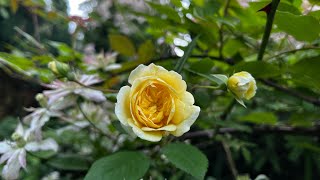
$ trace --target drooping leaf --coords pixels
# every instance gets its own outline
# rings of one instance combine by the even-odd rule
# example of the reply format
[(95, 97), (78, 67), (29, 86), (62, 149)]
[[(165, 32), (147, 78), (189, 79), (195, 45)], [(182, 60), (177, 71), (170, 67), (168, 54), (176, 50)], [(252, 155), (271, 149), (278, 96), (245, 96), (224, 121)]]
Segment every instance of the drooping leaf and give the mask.
[(178, 168), (190, 174), (194, 177), (198, 179), (204, 179), (208, 166), (208, 161), (205, 155), (199, 150), (196, 147), (182, 143), (172, 143), (167, 145), (163, 148), (163, 152), (170, 162), (172, 163)]
[(127, 56), (131, 56), (135, 55), (136, 52), (135, 47), (133, 43), (128, 37), (121, 35), (111, 34), (113, 35), (109, 35), (109, 41), (112, 49), (118, 52), (123, 55)]
[(196, 72), (192, 70), (188, 69), (188, 71), (189, 71), (200, 76), (205, 78), (215, 83), (216, 85), (217, 83), (217, 87), (218, 87), (224, 84), (226, 85), (227, 83), (228, 77), (226, 75), (220, 74), (208, 74), (210, 75), (199, 73), (200, 72)]
[(126, 151), (124, 152), (119, 152), (105, 157), (98, 160), (93, 164), (85, 177), (85, 180), (103, 180), (107, 179), (118, 180), (136, 180), (142, 178), (147, 171), (149, 167), (150, 163), (149, 159), (141, 152)]
[(184, 53), (184, 54), (178, 61), (175, 67), (175, 72), (176, 70), (179, 74), (182, 70), (184, 65), (191, 54), (193, 49), (196, 45), (196, 42), (199, 37), (199, 35), (195, 37), (192, 41), (187, 47), (187, 48)]
[(310, 42), (318, 38), (319, 38), (320, 27), (320, 23), (319, 22), (315, 17), (306, 15), (295, 15), (287, 12), (277, 11), (274, 22), (280, 30), (281, 30), (293, 36), (298, 40), (303, 41), (308, 41)]

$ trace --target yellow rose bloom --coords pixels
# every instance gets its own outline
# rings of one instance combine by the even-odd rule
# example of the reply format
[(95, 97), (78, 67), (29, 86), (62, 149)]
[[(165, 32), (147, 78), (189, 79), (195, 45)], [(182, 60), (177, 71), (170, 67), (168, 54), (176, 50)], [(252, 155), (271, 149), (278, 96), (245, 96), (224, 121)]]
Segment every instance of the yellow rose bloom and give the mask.
[(252, 77), (250, 73), (244, 71), (233, 74), (228, 80), (227, 83), (228, 88), (236, 97), (237, 98), (241, 100), (244, 99), (250, 100), (256, 93), (257, 88), (255, 79)]
[(195, 121), (199, 115), (200, 111), (199, 107), (194, 105), (194, 98), (192, 94), (186, 91), (187, 86), (181, 75), (173, 71), (169, 71), (160, 66), (151, 64), (148, 66), (140, 65), (131, 72), (128, 81), (132, 86), (125, 86), (121, 88), (117, 96), (117, 102), (115, 106), (115, 114), (123, 125), (131, 127), (134, 133), (139, 137), (145, 140), (152, 141), (160, 141), (163, 135), (171, 134), (175, 136), (180, 136), (191, 129), (189, 128)]

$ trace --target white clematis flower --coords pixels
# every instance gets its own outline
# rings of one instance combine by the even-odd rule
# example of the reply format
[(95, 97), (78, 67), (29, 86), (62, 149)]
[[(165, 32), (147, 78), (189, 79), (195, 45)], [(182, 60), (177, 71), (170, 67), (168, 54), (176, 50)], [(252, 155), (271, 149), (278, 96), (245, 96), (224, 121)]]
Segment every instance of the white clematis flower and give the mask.
[(76, 102), (76, 97), (70, 96), (65, 98), (61, 98), (54, 103), (50, 105), (48, 105), (47, 101), (43, 96), (42, 94), (38, 94), (36, 97), (39, 102), (43, 107), (37, 108), (28, 108), (27, 110), (33, 113), (31, 113), (23, 118), (23, 122), (24, 122), (31, 125), (30, 126), (28, 130), (35, 135), (38, 140), (41, 139), (41, 129), (50, 119), (50, 117), (58, 117), (63, 118), (64, 114), (61, 111), (68, 107), (73, 106)]
[(29, 130), (24, 130), (22, 125), (19, 123), (14, 134), (12, 136), (13, 141), (9, 141), (5, 140), (0, 142), (0, 154), (2, 154), (0, 160), (0, 164), (6, 163), (2, 171), (2, 177), (7, 180), (18, 179), (19, 175), (20, 168), (26, 169), (26, 152), (31, 152), (43, 150), (52, 150), (56, 152), (58, 149), (58, 145), (53, 139), (49, 138), (45, 140), (40, 141), (36, 141), (32, 139), (32, 135)]
[(65, 82), (58, 80), (55, 81), (50, 84), (44, 85), (47, 87), (52, 89), (54, 90), (49, 90), (43, 91), (43, 94), (48, 97), (48, 105), (50, 105), (59, 100), (60, 98), (65, 97), (72, 95), (79, 95), (89, 100), (97, 102), (102, 102), (106, 100), (106, 99), (102, 92), (98, 90), (91, 89), (87, 87), (83, 87), (85, 86), (89, 86), (100, 82), (102, 81), (97, 77), (93, 75), (81, 75), (75, 79), (77, 80), (77, 81), (83, 85), (77, 84), (79, 83), (69, 81)]

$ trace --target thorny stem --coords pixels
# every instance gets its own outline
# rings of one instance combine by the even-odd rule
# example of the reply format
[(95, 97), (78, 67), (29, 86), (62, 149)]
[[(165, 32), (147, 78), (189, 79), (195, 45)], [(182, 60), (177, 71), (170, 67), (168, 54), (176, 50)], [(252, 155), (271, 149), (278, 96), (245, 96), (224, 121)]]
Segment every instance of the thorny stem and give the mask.
[(266, 47), (268, 43), (272, 28), (273, 22), (278, 5), (280, 1), (281, 0), (272, 0), (271, 4), (271, 8), (270, 12), (267, 12), (267, 20), (265, 29), (262, 41), (261, 46), (259, 51), (257, 60), (260, 61), (263, 59), (263, 56), (265, 52)]

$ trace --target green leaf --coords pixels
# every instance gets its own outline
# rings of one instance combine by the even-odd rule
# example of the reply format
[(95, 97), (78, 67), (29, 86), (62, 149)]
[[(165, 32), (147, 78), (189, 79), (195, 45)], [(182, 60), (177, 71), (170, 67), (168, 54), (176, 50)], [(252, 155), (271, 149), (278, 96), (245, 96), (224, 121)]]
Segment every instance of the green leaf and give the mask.
[(318, 0), (309, 0), (310, 3), (314, 5), (320, 5), (320, 1)]
[(202, 59), (196, 62), (191, 64), (191, 68), (190, 69), (197, 72), (202, 73), (209, 73), (213, 66), (214, 66), (214, 61), (209, 58), (204, 58), (206, 59)]
[(155, 48), (153, 44), (149, 39), (148, 41), (146, 41), (142, 44), (140, 46), (138, 50), (138, 55), (139, 61), (143, 62), (147, 62), (153, 58), (155, 54)]
[(77, 171), (83, 171), (88, 169), (89, 168), (89, 164), (88, 160), (84, 157), (79, 155), (71, 154), (63, 154), (65, 155), (60, 155), (49, 160), (48, 159), (48, 164), (58, 169), (64, 170)]
[[(290, 4), (284, 2), (280, 2), (277, 9), (278, 11), (287, 12), (297, 15), (300, 15), (301, 13), (298, 8)], [(267, 0), (269, 1), (261, 1), (251, 2), (249, 3), (251, 8), (255, 10), (256, 11), (257, 11), (263, 8), (268, 5), (271, 1), (272, 0)]]
[(320, 63), (320, 55), (316, 57), (308, 58), (300, 61), (296, 63), (289, 68), (289, 72), (291, 73), (292, 79), (295, 82), (299, 85), (305, 86), (311, 89), (313, 89), (320, 92), (320, 75), (319, 71)]
[(170, 19), (176, 22), (180, 23), (180, 21), (181, 21), (177, 11), (175, 11), (175, 9), (169, 6), (166, 6), (159, 4), (151, 2), (147, 2), (149, 5), (159, 13), (164, 14), (162, 15), (166, 15), (166, 18)]
[(204, 179), (208, 166), (208, 161), (205, 155), (199, 150), (196, 147), (182, 143), (172, 143), (167, 145), (163, 148), (163, 152), (170, 162), (172, 163), (178, 168), (190, 174), (196, 178), (199, 179)]
[(307, 14), (311, 16), (312, 16), (318, 19), (319, 21), (320, 19), (320, 10), (316, 10), (318, 11), (312, 11)]
[(109, 41), (112, 49), (118, 52), (123, 55), (127, 56), (131, 56), (135, 55), (136, 50), (135, 49), (133, 42), (127, 37), (126, 36), (113, 34), (114, 35), (109, 35)]
[(179, 73), (181, 73), (182, 70), (184, 65), (191, 54), (191, 53), (193, 49), (196, 46), (197, 42), (196, 44), (198, 37), (199, 39), (199, 34), (198, 36), (194, 38), (190, 44), (189, 44), (187, 48), (184, 52), (183, 56), (179, 59), (174, 69)]
[(249, 122), (257, 124), (264, 124), (275, 125), (277, 122), (277, 118), (273, 113), (269, 112), (254, 112), (240, 118), (240, 121)]
[(5, 66), (8, 66), (14, 70), (14, 71), (22, 74), (28, 76), (31, 74), (26, 71), (26, 70), (30, 70), (33, 66), (33, 63), (27, 59), (22, 57), (20, 57), (5, 53), (0, 53), (0, 68), (5, 68)]
[(234, 66), (230, 68), (229, 72), (232, 74), (236, 72), (245, 71), (249, 72), (255, 78), (268, 78), (278, 76), (281, 74), (281, 69), (277, 66), (273, 64), (268, 63), (263, 61), (252, 61), (250, 62), (243, 62), (239, 63)]
[(217, 14), (221, 6), (221, 4), (217, 1), (207, 1), (203, 6), (197, 7), (194, 8), (194, 15), (199, 17), (204, 18), (212, 17), (216, 14)]
[(210, 75), (199, 73), (189, 69), (186, 70), (189, 71), (200, 76), (205, 78), (217, 84), (219, 86), (215, 87), (217, 88), (222, 85), (225, 84), (226, 86), (228, 78), (226, 75), (220, 74), (210, 74)]
[(96, 161), (91, 167), (89, 171), (85, 177), (85, 180), (103, 180), (107, 179), (114, 180), (136, 180), (142, 178), (147, 171), (150, 165), (150, 161), (143, 153), (139, 152), (127, 151), (123, 151), (125, 152), (120, 152), (107, 156)]
[(302, 16), (296, 15), (286, 12), (277, 11), (274, 22), (280, 30), (281, 30), (293, 36), (298, 40), (303, 41), (307, 41), (311, 42), (319, 37), (320, 27), (319, 21), (314, 17), (312, 16), (308, 16), (304, 15)]
[(199, 37), (199, 36), (200, 35), (196, 36), (188, 46), (186, 50), (184, 51), (184, 55), (179, 59), (175, 67), (175, 71), (179, 73), (181, 73), (182, 70), (185, 63), (191, 54), (193, 49), (196, 45), (196, 42)]

